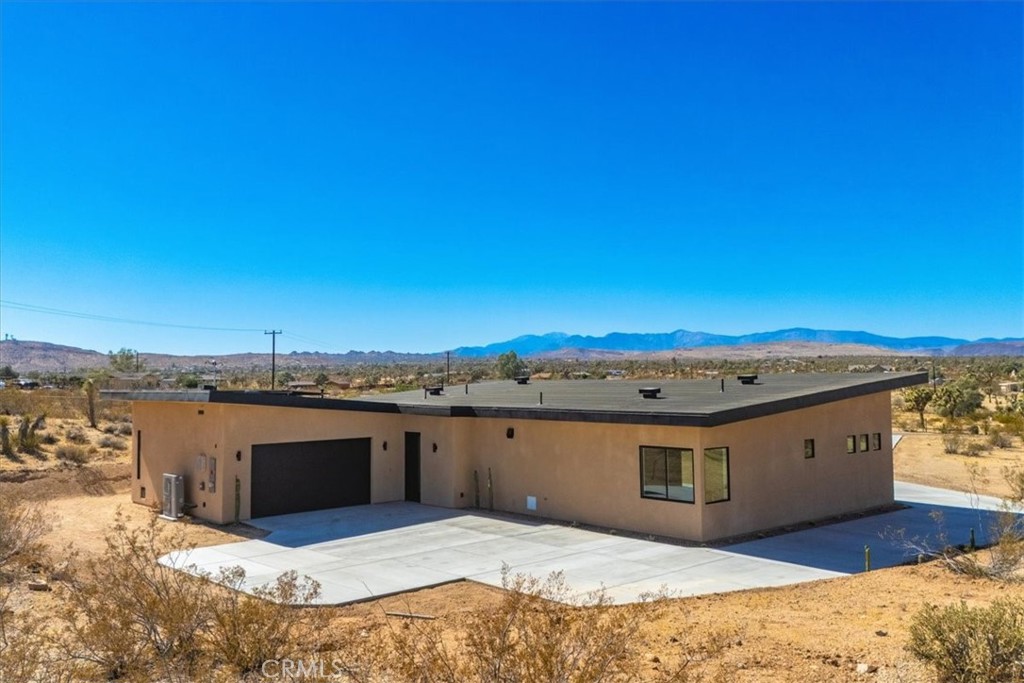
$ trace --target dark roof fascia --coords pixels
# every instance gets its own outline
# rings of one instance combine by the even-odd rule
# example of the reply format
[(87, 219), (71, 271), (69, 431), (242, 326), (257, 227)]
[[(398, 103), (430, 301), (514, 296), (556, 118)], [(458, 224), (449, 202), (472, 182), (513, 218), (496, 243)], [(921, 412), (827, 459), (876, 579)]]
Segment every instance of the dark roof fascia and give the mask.
[(207, 390), (100, 390), (101, 399), (148, 402), (209, 402), (211, 392)]

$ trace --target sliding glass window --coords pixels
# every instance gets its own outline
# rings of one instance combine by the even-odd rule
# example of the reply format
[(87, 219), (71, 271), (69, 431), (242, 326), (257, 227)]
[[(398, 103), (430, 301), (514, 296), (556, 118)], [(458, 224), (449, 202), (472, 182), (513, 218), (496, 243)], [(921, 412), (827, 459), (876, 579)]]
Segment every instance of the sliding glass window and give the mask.
[(642, 489), (642, 497), (694, 503), (693, 470), (693, 449), (641, 446), (640, 450)]

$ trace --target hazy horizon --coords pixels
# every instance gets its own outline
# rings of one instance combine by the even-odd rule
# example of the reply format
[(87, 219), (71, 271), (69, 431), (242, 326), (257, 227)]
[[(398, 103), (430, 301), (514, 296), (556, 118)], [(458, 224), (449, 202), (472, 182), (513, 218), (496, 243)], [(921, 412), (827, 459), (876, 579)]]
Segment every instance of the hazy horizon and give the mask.
[(5, 3), (0, 24), (0, 333), (104, 351), (126, 347), (180, 355), (269, 351), (268, 330), (282, 330), (277, 351), (420, 350), (473, 346), (557, 330), (584, 335), (683, 329), (733, 335), (797, 327), (865, 331), (890, 337), (1024, 338), (1024, 6), (1020, 3), (104, 3)]

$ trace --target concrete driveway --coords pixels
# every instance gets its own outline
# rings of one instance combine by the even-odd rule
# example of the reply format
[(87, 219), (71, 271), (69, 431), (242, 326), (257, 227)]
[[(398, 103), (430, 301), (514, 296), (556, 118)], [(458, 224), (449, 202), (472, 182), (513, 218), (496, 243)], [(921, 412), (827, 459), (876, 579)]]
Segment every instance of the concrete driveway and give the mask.
[(209, 547), (167, 556), (164, 563), (214, 574), (221, 568), (236, 565), (246, 570), (248, 587), (269, 583), (285, 570), (294, 569), (321, 582), (323, 604), (349, 603), (467, 579), (500, 587), (503, 564), (513, 571), (542, 577), (561, 570), (574, 590), (581, 592), (605, 588), (610, 598), (620, 603), (638, 601), (643, 593), (666, 588), (674, 595), (692, 595), (788, 584), (842, 575), (832, 571), (714, 549), (681, 547), (589, 531), (558, 525), (516, 520), (483, 513), (429, 507), (413, 503), (398, 502), (263, 518), (251, 523), (272, 533), (264, 539)]
[(886, 530), (905, 529), (908, 536), (934, 537), (936, 528), (931, 512), (942, 511), (951, 542), (967, 542), (970, 527), (975, 529), (978, 542), (983, 542), (987, 514), (999, 504), (995, 499), (972, 500), (964, 494), (899, 483), (896, 497), (909, 506), (904, 510), (738, 544), (719, 549), (678, 546), (471, 511), (445, 509), (401, 502), (343, 508), (257, 519), (250, 523), (271, 532), (265, 539), (214, 546), (165, 556), (165, 564), (215, 575), (221, 567), (240, 566), (247, 572), (247, 586), (253, 587), (273, 581), (282, 572), (293, 569), (321, 583), (323, 605), (361, 601), (466, 579), (501, 587), (501, 568), (542, 577), (559, 570), (578, 593), (604, 588), (612, 599), (619, 603), (638, 601), (643, 594), (665, 589), (674, 597), (792, 584), (864, 571), (864, 545), (871, 545), (873, 569), (913, 560), (901, 544), (885, 539)]

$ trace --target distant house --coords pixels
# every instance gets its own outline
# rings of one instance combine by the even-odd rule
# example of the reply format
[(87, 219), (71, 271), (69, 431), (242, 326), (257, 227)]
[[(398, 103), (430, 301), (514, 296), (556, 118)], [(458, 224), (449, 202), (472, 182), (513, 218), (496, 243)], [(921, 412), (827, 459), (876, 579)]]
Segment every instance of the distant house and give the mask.
[(286, 513), (403, 500), (450, 508), (478, 507), (696, 541), (706, 541), (886, 506), (893, 503), (890, 391), (927, 382), (927, 373), (861, 374), (790, 373), (730, 379), (592, 382), (554, 380), (526, 384), (504, 381), (341, 399), (253, 391), (107, 392), (108, 397), (132, 400), (136, 430), (131, 495), (134, 503), (159, 503), (165, 474), (183, 475), (186, 505), (195, 517), (218, 523)]
[(887, 373), (895, 371), (895, 367), (878, 364), (868, 365), (858, 364), (848, 366), (848, 371), (851, 372)]
[(123, 373), (114, 375), (106, 380), (105, 384), (109, 389), (116, 390), (149, 389), (154, 389), (160, 386), (161, 382), (161, 375), (154, 373), (145, 372), (143, 373)]
[(287, 383), (286, 387), (288, 391), (306, 393), (314, 393), (318, 394), (322, 393), (320, 387), (312, 381), (293, 381)]
[(1005, 381), (999, 383), (998, 387), (1001, 394), (1015, 394), (1021, 391), (1019, 382), (1015, 381)]

